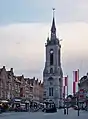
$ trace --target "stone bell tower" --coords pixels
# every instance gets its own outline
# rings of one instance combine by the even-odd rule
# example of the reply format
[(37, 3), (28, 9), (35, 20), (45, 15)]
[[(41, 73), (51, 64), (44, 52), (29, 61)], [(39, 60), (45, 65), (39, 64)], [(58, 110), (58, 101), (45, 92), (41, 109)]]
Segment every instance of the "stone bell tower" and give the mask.
[(62, 104), (62, 98), (63, 94), (62, 96), (63, 79), (63, 75), (61, 65), (61, 46), (59, 41), (61, 41), (57, 38), (56, 33), (55, 19), (54, 14), (54, 8), (53, 10), (53, 17), (51, 29), (51, 37), (49, 38), (48, 36), (47, 41), (47, 42), (45, 46), (46, 48), (46, 56), (45, 67), (43, 73), (44, 89), (44, 100), (50, 100), (54, 101), (57, 107), (61, 106)]

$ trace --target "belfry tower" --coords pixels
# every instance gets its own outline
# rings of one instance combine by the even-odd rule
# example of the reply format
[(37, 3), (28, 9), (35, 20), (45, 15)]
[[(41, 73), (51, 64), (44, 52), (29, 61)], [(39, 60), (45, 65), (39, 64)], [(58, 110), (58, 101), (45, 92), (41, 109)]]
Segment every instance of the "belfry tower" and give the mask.
[(44, 89), (44, 100), (51, 100), (55, 102), (53, 103), (55, 103), (57, 107), (61, 106), (63, 101), (62, 98), (63, 98), (62, 95), (63, 97), (62, 93), (63, 81), (63, 75), (61, 65), (61, 49), (60, 40), (57, 38), (56, 33), (55, 19), (54, 14), (54, 10), (56, 9), (53, 9), (53, 17), (51, 29), (51, 34), (50, 39), (48, 36), (47, 41), (47, 42), (45, 46), (46, 48), (46, 56), (45, 67), (43, 73)]

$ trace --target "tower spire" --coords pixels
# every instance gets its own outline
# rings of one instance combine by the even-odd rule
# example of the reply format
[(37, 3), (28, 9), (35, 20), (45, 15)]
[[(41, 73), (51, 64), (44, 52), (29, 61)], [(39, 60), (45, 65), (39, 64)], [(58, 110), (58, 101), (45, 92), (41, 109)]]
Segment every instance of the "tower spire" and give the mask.
[(53, 8), (53, 18), (51, 30), (51, 34), (52, 34), (56, 35), (56, 31), (55, 22), (55, 17), (54, 19), (55, 15), (55, 8)]
[(55, 8), (53, 8), (53, 17), (54, 19), (55, 12)]

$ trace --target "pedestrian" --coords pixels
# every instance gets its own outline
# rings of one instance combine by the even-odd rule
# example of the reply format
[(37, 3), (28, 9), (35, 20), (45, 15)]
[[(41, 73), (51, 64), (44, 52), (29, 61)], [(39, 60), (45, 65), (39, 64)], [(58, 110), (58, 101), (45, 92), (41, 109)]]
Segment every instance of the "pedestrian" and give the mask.
[(66, 109), (64, 109), (64, 113), (66, 116)]

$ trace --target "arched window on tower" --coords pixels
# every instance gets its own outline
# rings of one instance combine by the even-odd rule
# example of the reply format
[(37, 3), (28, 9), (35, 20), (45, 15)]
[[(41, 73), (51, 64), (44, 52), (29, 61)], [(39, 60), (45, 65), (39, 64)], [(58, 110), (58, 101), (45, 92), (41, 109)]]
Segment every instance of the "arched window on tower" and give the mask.
[(51, 49), (50, 52), (50, 65), (53, 65), (53, 49)]
[(53, 96), (53, 87), (49, 87), (49, 96)]
[(50, 68), (50, 72), (52, 75), (53, 71), (53, 68)]

